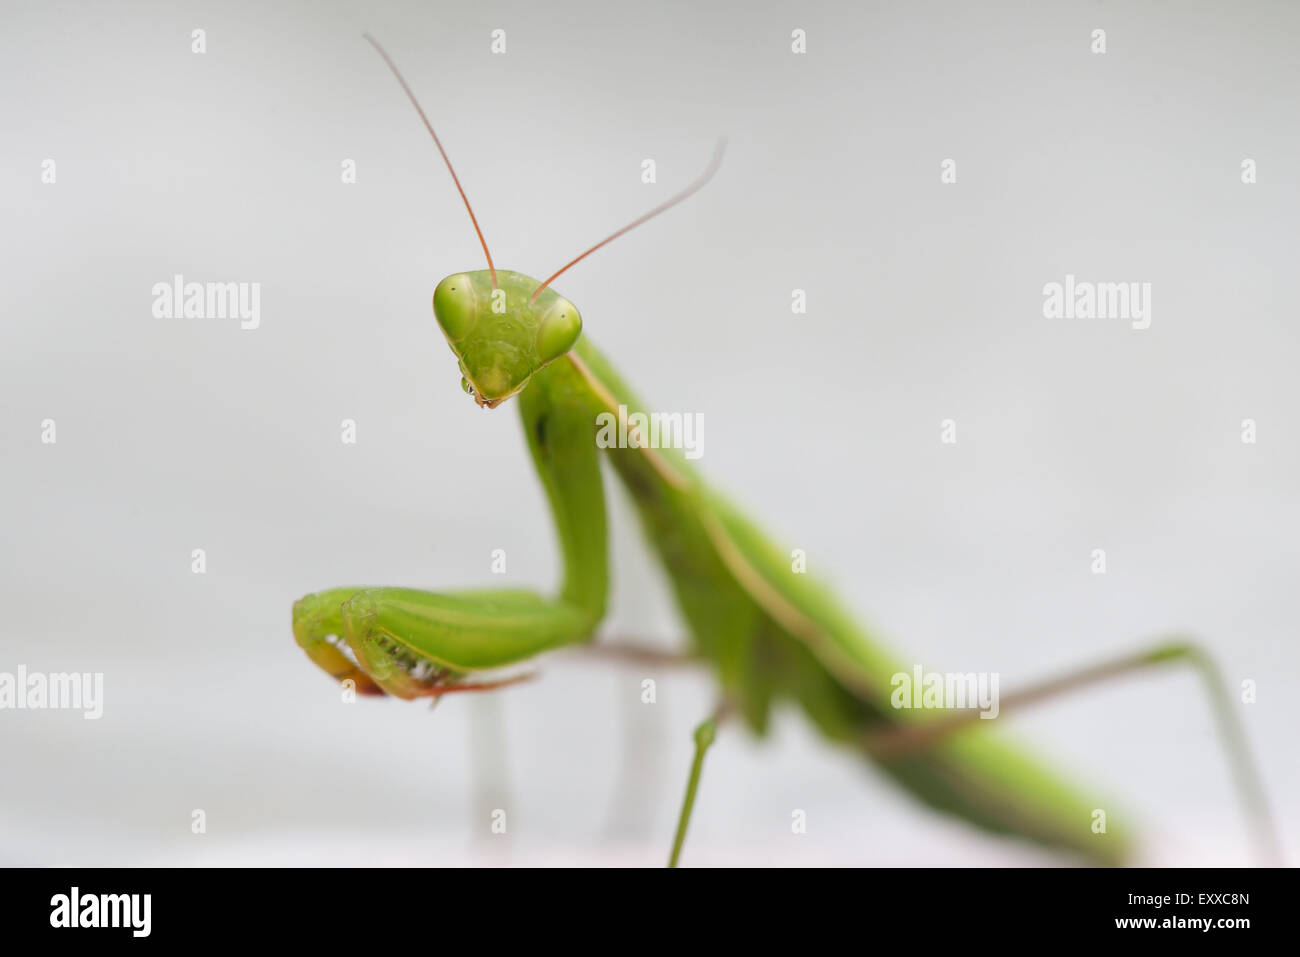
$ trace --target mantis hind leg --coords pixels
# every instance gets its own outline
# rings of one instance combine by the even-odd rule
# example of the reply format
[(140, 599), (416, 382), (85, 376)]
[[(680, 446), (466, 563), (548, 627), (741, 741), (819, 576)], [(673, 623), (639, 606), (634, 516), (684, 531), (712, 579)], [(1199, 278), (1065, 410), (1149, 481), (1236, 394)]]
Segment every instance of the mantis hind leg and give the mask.
[[(1258, 769), (1252, 759), (1246, 736), (1219, 668), (1202, 647), (1179, 636), (1173, 637), (1149, 649), (1078, 669), (1000, 697), (998, 713), (1014, 710), (1155, 667), (1181, 663), (1191, 665), (1202, 678), (1221, 736), (1230, 768), (1249, 821), (1259, 857), (1272, 864), (1280, 861), (1279, 842)], [(980, 723), (978, 709), (965, 709), (930, 720), (869, 733), (863, 744), (880, 761), (897, 760), (936, 744), (953, 733)]]

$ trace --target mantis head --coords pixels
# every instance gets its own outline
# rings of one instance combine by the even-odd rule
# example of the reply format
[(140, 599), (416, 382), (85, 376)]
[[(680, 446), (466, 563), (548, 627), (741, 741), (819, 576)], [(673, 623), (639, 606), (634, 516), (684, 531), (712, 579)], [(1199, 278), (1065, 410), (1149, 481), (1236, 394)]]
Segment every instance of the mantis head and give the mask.
[(550, 288), (550, 283), (572, 266), (606, 244), (692, 195), (706, 184), (719, 169), (726, 141), (718, 142), (708, 168), (691, 185), (585, 251), (540, 282), (525, 275), (496, 269), (471, 205), (438, 136), (394, 62), (376, 40), (367, 34), (366, 38), (385, 61), (407, 95), (433, 139), (462, 198), (487, 260), (488, 269), (456, 273), (440, 281), (433, 294), (433, 313), (459, 363), (463, 387), (481, 407), (494, 408), (521, 390), (535, 373), (570, 350), (580, 335), (582, 322), (575, 305)]
[(575, 343), (581, 331), (581, 317), (573, 303), (549, 288), (539, 289), (539, 281), (515, 272), (481, 270), (454, 274), (440, 281), (433, 294), (434, 315), (459, 363), (463, 387), (481, 407), (494, 408), (524, 387), (533, 374), (568, 351)]

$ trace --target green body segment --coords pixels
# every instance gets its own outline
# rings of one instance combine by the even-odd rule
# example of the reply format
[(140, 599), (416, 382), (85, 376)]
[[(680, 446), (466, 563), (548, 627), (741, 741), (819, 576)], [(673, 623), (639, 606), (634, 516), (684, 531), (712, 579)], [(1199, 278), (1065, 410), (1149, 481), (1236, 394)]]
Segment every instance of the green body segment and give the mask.
[[(1120, 863), (1128, 853), (1127, 841), (1112, 820), (1106, 834), (1092, 833), (1093, 811), (1107, 802), (1067, 784), (1016, 747), (980, 726), (957, 732), (922, 750), (889, 758), (873, 753), (868, 738), (891, 723), (928, 719), (930, 714), (891, 707), (892, 675), (912, 669), (901, 665), (863, 631), (836, 598), (810, 576), (792, 573), (789, 550), (781, 549), (722, 497), (703, 484), (684, 455), (670, 448), (657, 451), (686, 482), (684, 488), (666, 481), (644, 450), (610, 449), (615, 470), (634, 498), (645, 532), (666, 570), (698, 651), (711, 660), (725, 692), (756, 734), (765, 732), (774, 703), (795, 702), (825, 736), (871, 760), (915, 796), (931, 806), (995, 832), (1026, 837), (1050, 846), (1066, 848), (1103, 863)], [(649, 411), (584, 336), (573, 349), (615, 400), (632, 411)], [(749, 574), (737, 576), (738, 562)]]
[[(775, 705), (788, 702), (801, 708), (824, 736), (879, 766), (901, 786), (928, 805), (994, 832), (1024, 837), (1105, 863), (1120, 863), (1128, 849), (1112, 817), (1107, 834), (1092, 833), (1092, 814), (1106, 802), (1067, 785), (995, 734), (975, 725), (908, 753), (882, 754), (872, 746), (873, 734), (905, 722), (928, 720), (928, 714), (891, 707), (892, 675), (908, 671), (864, 632), (829, 592), (806, 575), (792, 573), (789, 556), (723, 498), (708, 488), (679, 450), (596, 447), (597, 416), (618, 409), (649, 412), (580, 330), (577, 309), (549, 288), (531, 302), (538, 282), (520, 274), (496, 273), (507, 312), (491, 313), (492, 289), (488, 272), (456, 274), (440, 283), (433, 301), (438, 320), (480, 405), (494, 405), (517, 392), (526, 440), (554, 516), (565, 571), (557, 598), (516, 591), (436, 593), (405, 589), (339, 589), (305, 598), (294, 607), (294, 635), (314, 661), (337, 678), (352, 678), (360, 690), (382, 691), (408, 698), (437, 693), (470, 672), (507, 665), (560, 646), (590, 639), (604, 614), (608, 587), (606, 509), (598, 455), (605, 450), (639, 510), (642, 526), (668, 576), (697, 653), (711, 662), (724, 693), (752, 730), (763, 735)], [(554, 357), (545, 355), (568, 340)]]

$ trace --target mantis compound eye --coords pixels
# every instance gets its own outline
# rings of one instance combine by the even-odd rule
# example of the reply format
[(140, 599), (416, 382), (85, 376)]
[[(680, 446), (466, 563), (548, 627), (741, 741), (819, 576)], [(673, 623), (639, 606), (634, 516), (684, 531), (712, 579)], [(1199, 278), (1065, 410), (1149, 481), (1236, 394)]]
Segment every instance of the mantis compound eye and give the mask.
[(477, 318), (476, 294), (469, 276), (463, 273), (449, 276), (441, 281), (435, 289), (433, 296), (433, 308), (436, 319), (449, 340), (454, 342), (463, 339), (475, 325)]
[(537, 354), (543, 363), (552, 361), (569, 350), (577, 339), (581, 330), (581, 318), (576, 308), (566, 299), (559, 297), (555, 303), (548, 309), (538, 329), (537, 340)]

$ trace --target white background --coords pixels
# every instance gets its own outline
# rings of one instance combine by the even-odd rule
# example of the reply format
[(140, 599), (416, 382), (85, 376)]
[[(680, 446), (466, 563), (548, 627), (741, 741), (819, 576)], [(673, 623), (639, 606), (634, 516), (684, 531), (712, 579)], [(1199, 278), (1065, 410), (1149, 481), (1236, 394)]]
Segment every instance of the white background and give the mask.
[[(656, 706), (637, 702), (642, 671), (552, 655), (540, 680), (489, 699), (347, 705), (291, 640), (289, 607), (303, 593), (340, 585), (492, 586), (491, 550), (506, 549), (510, 583), (550, 588), (558, 572), (553, 536), (511, 404), (486, 414), (465, 396), (428, 302), (442, 275), (483, 266), (476, 240), (446, 171), (397, 84), (359, 34), (368, 29), (387, 44), (444, 137), (500, 266), (540, 277), (696, 176), (720, 133), (731, 137), (724, 169), (701, 195), (583, 262), (556, 285), (582, 309), (587, 332), (656, 409), (704, 414), (704, 471), (840, 592), (906, 662), (1000, 673), (1004, 690), (1183, 629), (1202, 636), (1233, 683), (1257, 680), (1259, 703), (1240, 709), (1289, 849), (1300, 854), (1295, 580), (1300, 569), (1300, 431), (1296, 424), (1297, 12), (1292, 4), (614, 4), (5, 4), (0, 35), (0, 486), (0, 670), (103, 671), (105, 717), (94, 723), (68, 712), (0, 712), (0, 863), (662, 863), (690, 757), (690, 729), (712, 705), (707, 675), (661, 676)], [(935, 818), (785, 712), (765, 742), (725, 729), (705, 771), (686, 863), (1057, 863), (1060, 859)], [(1002, 719), (1062, 770), (1115, 799), (1111, 813), (1142, 841), (1144, 863), (1249, 863), (1246, 832), (1206, 704), (1193, 674), (1171, 670)], [(615, 595), (606, 633), (674, 641), (681, 632), (667, 593), (618, 492), (614, 523)], [(1042, 318), (1042, 286), (1065, 277), (1153, 284), (1152, 324)], [(179, 272), (188, 280), (261, 282), (261, 324), (153, 318), (151, 287)], [(508, 835), (488, 834), (490, 808), (508, 809)], [(808, 290), (808, 315), (790, 314), (791, 289)], [(208, 574), (190, 574), (191, 549), (207, 549)], [(958, 422), (958, 444), (939, 444), (941, 419)], [(790, 54), (793, 28), (808, 31), (808, 54)], [(808, 812), (807, 835), (789, 833), (793, 808)], [(940, 184), (940, 162), (957, 160), (958, 184)], [(340, 443), (342, 419), (358, 421), (358, 444)], [(1106, 549), (1108, 574), (1090, 574), (1092, 549)], [(657, 160), (658, 184), (640, 183), (642, 159)], [(57, 420), (57, 445), (39, 443), (44, 418)], [(1241, 444), (1242, 419), (1257, 420), (1258, 444)], [(1245, 157), (1259, 163), (1256, 186), (1239, 181)], [(495, 28), (507, 31), (507, 55), (488, 52)], [(207, 30), (207, 54), (189, 52), (195, 27)], [(57, 184), (39, 182), (43, 159), (57, 161)], [(1097, 27), (1107, 30), (1107, 54), (1088, 50)], [(190, 832), (194, 808), (207, 812), (207, 834)], [(339, 182), (346, 158), (358, 164), (356, 185)]]

